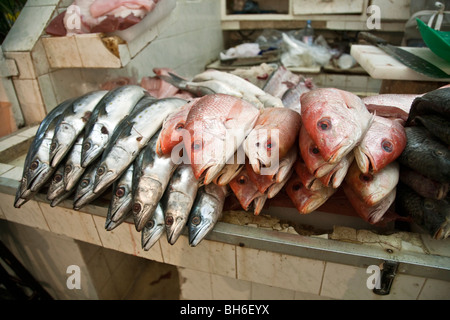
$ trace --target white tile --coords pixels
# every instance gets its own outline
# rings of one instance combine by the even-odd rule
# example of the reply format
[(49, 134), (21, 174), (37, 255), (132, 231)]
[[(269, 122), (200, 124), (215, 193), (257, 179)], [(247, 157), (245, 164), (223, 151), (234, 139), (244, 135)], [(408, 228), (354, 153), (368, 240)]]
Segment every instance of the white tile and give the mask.
[(92, 218), (92, 215), (77, 211), (60, 207), (52, 207), (46, 203), (40, 202), (39, 205), (48, 224), (50, 231), (67, 236), (71, 238), (79, 240), (98, 245), (101, 245), (101, 243), (96, 227)]
[(450, 282), (441, 280), (431, 279), (426, 279), (425, 283), (419, 295), (418, 300), (450, 300)]
[(7, 164), (0, 163), (0, 176), (14, 168), (14, 166)]
[(55, 68), (78, 68), (82, 67), (82, 62), (75, 38), (75, 36), (66, 36), (62, 37), (43, 37), (41, 40), (45, 49), (45, 50), (50, 67)]
[(42, 96), (42, 97), (46, 110), (47, 114), (51, 110), (58, 105), (57, 101), (52, 84), (50, 77), (48, 74), (44, 74), (46, 75), (39, 76), (38, 79), (39, 84)]
[(142, 249), (141, 240), (141, 233), (136, 231), (134, 224), (124, 222), (113, 230), (109, 231), (105, 230), (105, 218), (103, 217), (93, 215), (93, 218), (102, 243), (104, 247), (120, 251), (125, 253), (134, 255), (157, 261), (162, 261), (161, 251), (158, 242), (147, 252)]
[(216, 300), (248, 300), (251, 298), (252, 288), (252, 283), (248, 281), (212, 274), (211, 273), (212, 298)]
[(254, 300), (293, 300), (295, 296), (295, 291), (287, 289), (271, 286), (255, 283), (253, 281), (252, 286), (252, 294), (251, 298)]
[(20, 181), (22, 177), (23, 171), (23, 167), (18, 167), (14, 166), (14, 167), (2, 174), (1, 175), (2, 178), (11, 179), (11, 180)]
[(29, 0), (26, 2), (26, 6), (56, 6), (61, 1), (59, 0)]
[(14, 208), (14, 196), (0, 193), (0, 206), (5, 216), (8, 221), (14, 222), (43, 230), (49, 231), (48, 226), (37, 202), (32, 200), (31, 200), (26, 203), (20, 208)]
[[(50, 20), (54, 10), (54, 6), (50, 6), (30, 7), (26, 6), (21, 11), (21, 13), (6, 37), (2, 45), (4, 52), (13, 51), (31, 51), (38, 40), (42, 32), (49, 21)], [(30, 23), (31, 20), (34, 23)]]
[(41, 39), (36, 43), (31, 53), (31, 57), (36, 71), (36, 75), (39, 76), (46, 74), (50, 71), (50, 68), (44, 46)]
[(236, 273), (235, 252), (235, 246), (223, 243), (207, 240), (203, 240), (195, 247), (189, 247), (187, 236), (181, 235), (173, 246), (166, 241), (168, 240), (162, 237), (159, 242), (160, 242), (162, 250), (164, 262), (170, 264), (183, 267), (230, 277), (235, 277)]
[(30, 125), (40, 123), (44, 118), (46, 114), (45, 106), (44, 106), (39, 88), (38, 81), (36, 80), (13, 80), (13, 82), (22, 111), (24, 116), (25, 124)]
[(29, 127), (17, 132), (16, 135), (19, 136), (26, 138), (30, 138), (35, 136), (36, 133), (39, 126), (37, 125), (35, 126)]
[(75, 36), (76, 43), (81, 60), (82, 66), (86, 68), (119, 68), (122, 66), (121, 63), (120, 58), (116, 57), (112, 52), (107, 49), (103, 42), (100, 38), (98, 34), (84, 34)]
[(318, 294), (320, 289), (321, 281), (325, 263), (322, 261), (297, 257), (254, 249), (248, 248), (237, 247), (237, 263), (238, 279), (246, 280), (287, 289)]
[(211, 282), (210, 273), (184, 268), (179, 268), (178, 270), (180, 281), (180, 299), (185, 300), (209, 300), (213, 299)]
[(18, 69), (19, 75), (14, 78), (23, 79), (32, 79), (36, 78), (36, 74), (34, 69), (34, 65), (31, 56), (30, 52), (6, 52), (5, 55), (6, 58), (14, 60)]
[(366, 273), (366, 269), (346, 265), (327, 262), (322, 286), (321, 295), (322, 296), (338, 299), (376, 300), (409, 299), (417, 299), (425, 279), (407, 275), (397, 274), (392, 285), (390, 295), (382, 296), (374, 294), (372, 290), (367, 287), (367, 281), (373, 273)]
[(9, 149), (14, 146), (24, 141), (25, 140), (23, 137), (16, 135), (11, 135), (1, 140), (0, 143), (0, 152)]

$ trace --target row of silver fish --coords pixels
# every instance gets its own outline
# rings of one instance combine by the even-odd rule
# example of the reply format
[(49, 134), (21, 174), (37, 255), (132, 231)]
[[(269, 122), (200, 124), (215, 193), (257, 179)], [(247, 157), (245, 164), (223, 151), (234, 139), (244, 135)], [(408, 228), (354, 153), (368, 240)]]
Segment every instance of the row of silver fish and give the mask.
[[(178, 98), (157, 99), (149, 95), (140, 86), (128, 85), (108, 91), (95, 91), (78, 98), (66, 100), (51, 111), (39, 126), (36, 136), (28, 152), (24, 165), (23, 177), (17, 190), (14, 206), (19, 208), (29, 200), (38, 192), (48, 186), (47, 197), (51, 206), (55, 206), (68, 197), (73, 197), (73, 209), (79, 210), (112, 188), (112, 194), (105, 225), (106, 230), (112, 230), (128, 218), (133, 217), (137, 231), (142, 232), (142, 247), (148, 251), (166, 230), (169, 243), (174, 244), (186, 226), (192, 224), (188, 229), (190, 245), (195, 246), (211, 231), (221, 214), (228, 187), (215, 185), (200, 187), (189, 164), (177, 164), (167, 155), (158, 156), (156, 146), (163, 121), (171, 114), (189, 102)], [(189, 219), (191, 213), (195, 218)]]

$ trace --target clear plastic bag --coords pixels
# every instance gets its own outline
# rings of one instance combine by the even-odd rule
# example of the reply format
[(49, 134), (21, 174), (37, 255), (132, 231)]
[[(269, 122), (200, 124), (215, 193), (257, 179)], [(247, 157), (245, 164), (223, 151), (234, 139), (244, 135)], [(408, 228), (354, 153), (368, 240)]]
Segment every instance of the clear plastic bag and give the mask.
[(328, 64), (332, 56), (324, 38), (319, 37), (313, 45), (309, 45), (292, 37), (285, 33), (283, 33), (283, 41), (281, 59), (281, 63), (286, 67), (305, 67), (324, 66)]

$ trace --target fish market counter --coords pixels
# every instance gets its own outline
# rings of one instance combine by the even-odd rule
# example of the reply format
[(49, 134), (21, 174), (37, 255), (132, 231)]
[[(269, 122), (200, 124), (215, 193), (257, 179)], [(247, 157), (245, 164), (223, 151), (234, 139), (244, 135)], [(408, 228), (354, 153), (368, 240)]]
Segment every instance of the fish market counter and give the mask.
[[(105, 231), (105, 220), (108, 208), (108, 199), (98, 199), (77, 211), (73, 210), (73, 200), (65, 200), (55, 207), (51, 207), (44, 193), (40, 193), (19, 209), (14, 208), (14, 197), (22, 175), (24, 158), (38, 127), (22, 129), (0, 141), (0, 218), (12, 223), (20, 224), (48, 232), (163, 263), (176, 266), (184, 279), (183, 287), (207, 286), (208, 290), (200, 296), (183, 296), (189, 298), (250, 298), (244, 289), (262, 285), (282, 293), (286, 299), (324, 298), (345, 299), (450, 299), (450, 240), (434, 240), (429, 236), (420, 232), (393, 232), (392, 225), (377, 229), (354, 216), (345, 201), (338, 196), (330, 204), (309, 215), (300, 215), (289, 201), (281, 195), (268, 203), (259, 217), (236, 209), (235, 199), (227, 199), (226, 207), (221, 219), (210, 233), (195, 247), (189, 247), (186, 230), (174, 244), (170, 246), (164, 234), (147, 252), (141, 248), (141, 233), (137, 232), (132, 220), (127, 220), (112, 231)], [(372, 278), (379, 275), (381, 289), (373, 291)]]

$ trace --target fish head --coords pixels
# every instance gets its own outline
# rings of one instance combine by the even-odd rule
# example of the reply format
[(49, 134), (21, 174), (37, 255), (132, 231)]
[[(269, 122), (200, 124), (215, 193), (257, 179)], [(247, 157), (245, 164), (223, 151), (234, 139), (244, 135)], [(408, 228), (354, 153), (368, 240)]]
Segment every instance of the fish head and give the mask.
[(306, 130), (304, 125), (300, 130), (299, 145), (302, 158), (306, 166), (310, 172), (313, 176), (320, 179), (332, 171), (336, 164), (331, 164), (325, 161), (322, 156), (319, 148), (315, 142), (311, 138)]
[(81, 156), (81, 163), (83, 167), (87, 167), (93, 161), (102, 153), (110, 137), (110, 133), (106, 125), (99, 123), (95, 123), (89, 135), (84, 138), (82, 147)]
[(142, 230), (141, 235), (141, 242), (142, 248), (146, 251), (150, 250), (151, 247), (158, 241), (165, 229), (164, 224), (164, 214), (160, 205), (158, 204), (155, 209), (151, 219), (147, 221), (147, 222)]
[(336, 89), (317, 89), (301, 95), (302, 117), (302, 123), (311, 138), (319, 149), (324, 160), (329, 163), (334, 164), (338, 162), (358, 144), (367, 130), (372, 117), (359, 97), (347, 92)]
[(214, 222), (212, 218), (217, 209), (217, 208), (210, 203), (205, 203), (201, 206), (194, 206), (193, 210), (190, 214), (188, 223), (189, 239), (189, 245), (193, 247), (197, 246), (204, 237), (211, 231), (214, 226)]
[(365, 173), (361, 172), (356, 162), (354, 162), (349, 168), (345, 180), (349, 186), (360, 198), (363, 201), (369, 206), (373, 206), (380, 202), (385, 197), (396, 187), (399, 180), (399, 166), (397, 162), (393, 162), (377, 173)]
[(132, 211), (135, 223), (135, 227), (138, 232), (142, 231), (146, 224), (152, 217), (155, 210), (162, 196), (164, 191), (161, 182), (158, 181), (149, 177), (141, 177), (136, 188), (134, 192), (132, 204)]
[(220, 186), (224, 186), (226, 185), (234, 178), (238, 175), (244, 166), (244, 164), (237, 163), (234, 163), (230, 164), (226, 164), (219, 174), (215, 177), (214, 182), (216, 184)]
[(93, 191), (93, 185), (94, 181), (93, 177), (89, 175), (84, 175), (86, 176), (83, 176), (78, 184), (77, 188), (75, 192), (74, 202), (73, 206), (75, 210), (79, 210), (80, 209), (96, 197)]
[(81, 165), (75, 164), (71, 162), (67, 162), (65, 165), (63, 176), (64, 182), (65, 180), (66, 185), (65, 187), (67, 191), (72, 190), (76, 185), (79, 179), (82, 175), (85, 169), (85, 168), (81, 167)]
[(173, 245), (181, 234), (182, 230), (183, 230), (187, 223), (189, 212), (185, 208), (191, 208), (193, 203), (193, 199), (182, 192), (171, 190), (170, 194), (166, 194), (164, 216), (166, 233), (168, 242)]
[(260, 174), (263, 168), (270, 168), (277, 165), (280, 158), (280, 142), (278, 133), (278, 129), (274, 128), (272, 129), (268, 129), (261, 127), (253, 129), (244, 142), (244, 147), (250, 163), (255, 173)]
[(100, 193), (113, 183), (128, 167), (131, 162), (135, 159), (132, 153), (121, 146), (115, 145), (101, 160), (96, 172), (95, 178), (94, 189), (94, 193)]
[(121, 217), (127, 213), (131, 208), (132, 197), (130, 185), (126, 184), (118, 184), (114, 189), (114, 193), (113, 193), (109, 208), (109, 213), (112, 221), (117, 221)]
[(65, 185), (63, 177), (63, 173), (64, 167), (63, 165), (58, 167), (57, 171), (53, 174), (48, 190), (47, 197), (48, 200), (53, 200), (65, 192)]
[(406, 147), (407, 139), (405, 129), (400, 122), (386, 118), (375, 116), (374, 120), (362, 141), (355, 149), (354, 154), (360, 170), (364, 173), (376, 173), (398, 158)]
[(77, 136), (77, 132), (73, 126), (66, 122), (61, 122), (57, 128), (50, 147), (50, 159), (52, 167), (56, 167), (58, 165), (69, 150), (72, 144), (75, 140)]
[(323, 186), (314, 191), (307, 189), (300, 178), (297, 174), (293, 174), (285, 186), (286, 192), (292, 201), (294, 205), (301, 214), (308, 214), (312, 212), (318, 208), (328, 200), (334, 193), (335, 189)]
[(49, 164), (48, 162), (37, 156), (31, 162), (27, 169), (26, 175), (26, 179), (27, 185), (30, 190), (34, 192), (39, 190), (48, 179), (54, 170)]
[(266, 199), (267, 197), (264, 193), (260, 192), (257, 187), (254, 183), (250, 178), (245, 166), (238, 175), (233, 179), (229, 183), (229, 185), (244, 210), (247, 211), (252, 203), (259, 208), (265, 203), (261, 200), (262, 198)]

